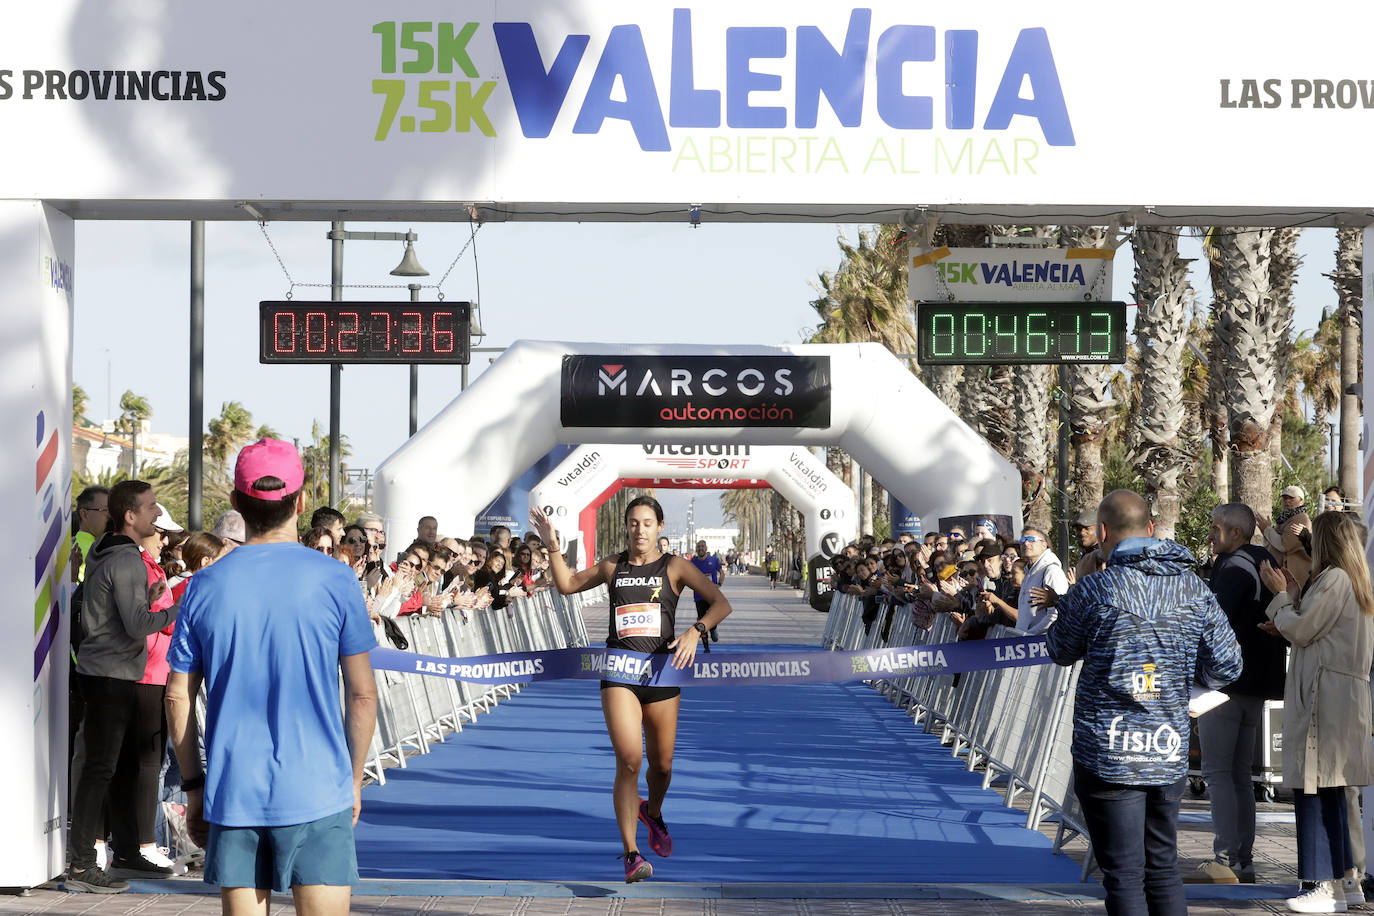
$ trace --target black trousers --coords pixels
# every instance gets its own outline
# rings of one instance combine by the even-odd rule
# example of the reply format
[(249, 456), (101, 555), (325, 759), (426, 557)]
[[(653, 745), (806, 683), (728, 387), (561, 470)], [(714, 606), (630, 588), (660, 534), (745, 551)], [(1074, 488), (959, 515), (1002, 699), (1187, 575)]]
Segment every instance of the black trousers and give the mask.
[(139, 712), (136, 686), (133, 682), (110, 678), (78, 675), (85, 706), (83, 729), (86, 756), (79, 781), (73, 794), (71, 819), (71, 862), (74, 869), (83, 870), (96, 864), (94, 846), (108, 795), (109, 824), (114, 852), (122, 857), (136, 855), (138, 844), (136, 806), (138, 767), (137, 743), (134, 739)]
[[(137, 775), (134, 802), (138, 845), (153, 845), (155, 840), (156, 815), (159, 798), (161, 768), (166, 748), (166, 733), (164, 703), (165, 687), (161, 685), (134, 684), (138, 715), (125, 742), (132, 740), (137, 756)], [(133, 850), (119, 849), (120, 855), (133, 854)]]

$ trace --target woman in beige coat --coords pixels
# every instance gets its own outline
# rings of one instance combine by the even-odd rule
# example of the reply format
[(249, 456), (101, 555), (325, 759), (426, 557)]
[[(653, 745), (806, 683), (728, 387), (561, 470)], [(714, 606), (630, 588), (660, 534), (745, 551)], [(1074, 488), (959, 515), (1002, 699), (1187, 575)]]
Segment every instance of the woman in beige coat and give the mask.
[(1354, 878), (1344, 799), (1344, 787), (1374, 784), (1374, 755), (1371, 751), (1370, 665), (1374, 647), (1374, 599), (1362, 541), (1354, 521), (1340, 513), (1325, 513), (1313, 525), (1313, 573), (1305, 590), (1300, 591), (1293, 577), (1262, 563), (1261, 577), (1275, 595), (1266, 612), (1280, 634), (1292, 644), (1284, 701), (1282, 766), (1284, 785), (1294, 791), (1298, 841), (1298, 865), (1303, 893), (1287, 902), (1292, 911), (1314, 913), (1345, 912), (1347, 900), (1364, 903), (1358, 879)]

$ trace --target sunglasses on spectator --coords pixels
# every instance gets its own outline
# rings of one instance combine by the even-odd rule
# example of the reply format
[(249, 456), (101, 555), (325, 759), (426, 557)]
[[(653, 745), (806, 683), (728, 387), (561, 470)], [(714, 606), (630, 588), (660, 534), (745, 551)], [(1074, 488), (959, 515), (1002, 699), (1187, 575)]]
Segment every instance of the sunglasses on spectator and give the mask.
[(960, 540), (964, 539), (964, 535), (960, 532), (954, 531), (956, 532), (951, 532), (946, 535), (948, 539), (956, 540)]
[(398, 567), (408, 567), (417, 570), (421, 568), (421, 564), (417, 561), (408, 558), (398, 563)]
[(343, 538), (343, 542), (347, 544), (366, 544), (368, 542), (366, 537), (351, 536)]
[(318, 545), (314, 549), (319, 552), (321, 552), (332, 556), (334, 553), (334, 547), (330, 546)]
[(1042, 537), (1031, 535), (1030, 535), (1020, 537), (1020, 543), (1033, 543), (1043, 541)]

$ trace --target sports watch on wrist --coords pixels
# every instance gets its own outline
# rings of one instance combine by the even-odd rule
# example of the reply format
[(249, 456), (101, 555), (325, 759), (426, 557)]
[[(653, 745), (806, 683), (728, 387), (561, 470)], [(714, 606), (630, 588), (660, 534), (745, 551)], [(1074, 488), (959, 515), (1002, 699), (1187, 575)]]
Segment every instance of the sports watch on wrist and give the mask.
[(708, 635), (708, 629), (700, 622), (693, 624), (693, 628), (698, 632), (700, 638), (705, 639)]

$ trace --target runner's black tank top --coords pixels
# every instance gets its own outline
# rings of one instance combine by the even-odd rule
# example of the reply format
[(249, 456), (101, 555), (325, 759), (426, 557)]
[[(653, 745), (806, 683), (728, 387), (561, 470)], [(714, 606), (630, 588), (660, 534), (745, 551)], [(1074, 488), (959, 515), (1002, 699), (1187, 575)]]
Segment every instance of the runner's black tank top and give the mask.
[(672, 555), (665, 554), (651, 564), (632, 565), (625, 554), (618, 556), (613, 577), (608, 587), (610, 611), (607, 647), (653, 654), (666, 654), (675, 634), (675, 613), (679, 595), (673, 591), (667, 576), (667, 568)]

